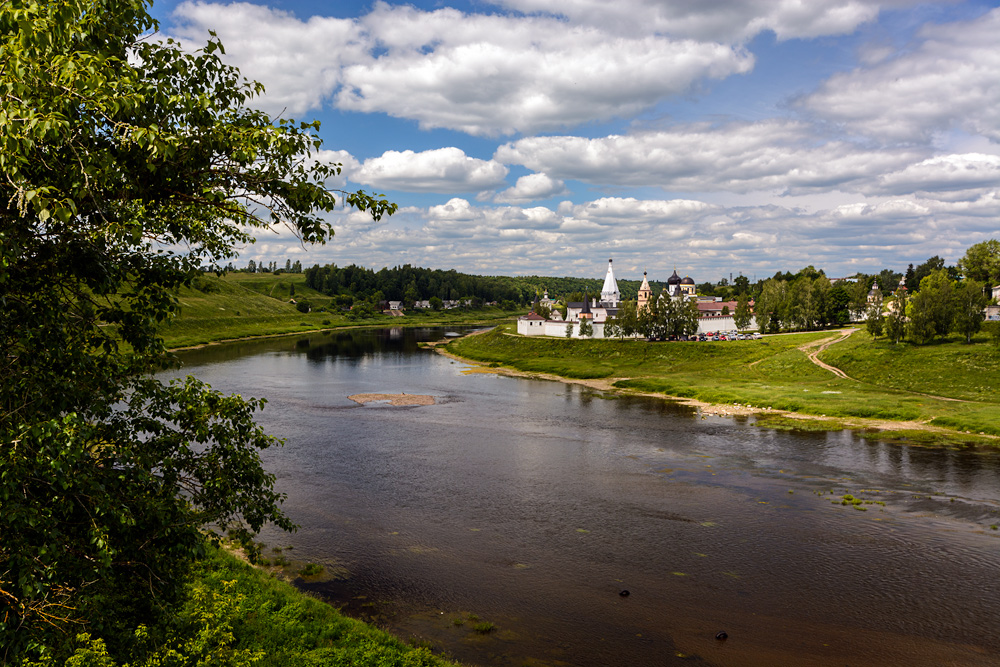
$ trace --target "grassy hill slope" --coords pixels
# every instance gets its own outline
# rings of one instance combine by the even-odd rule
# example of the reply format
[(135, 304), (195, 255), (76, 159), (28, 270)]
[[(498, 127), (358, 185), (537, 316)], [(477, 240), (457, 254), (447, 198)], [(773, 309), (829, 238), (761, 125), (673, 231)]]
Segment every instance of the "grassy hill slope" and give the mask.
[[(509, 328), (451, 342), (447, 348), (459, 356), (529, 372), (546, 373), (569, 378), (608, 378), (619, 388), (693, 399), (719, 404), (733, 404), (763, 410), (767, 408), (848, 420), (890, 420), (938, 426), (952, 430), (951, 434), (911, 435), (912, 439), (964, 442), (979, 441), (978, 433), (1000, 435), (1000, 399), (996, 392), (1000, 353), (982, 337), (969, 346), (956, 341), (930, 346), (892, 346), (873, 342), (860, 332), (820, 354), (823, 360), (846, 371), (852, 379), (844, 379), (811, 363), (805, 349), (831, 336), (832, 331), (767, 337), (763, 340), (710, 343), (649, 343), (633, 340), (583, 340), (509, 336)], [(856, 421), (852, 425), (861, 429), (873, 424)]]

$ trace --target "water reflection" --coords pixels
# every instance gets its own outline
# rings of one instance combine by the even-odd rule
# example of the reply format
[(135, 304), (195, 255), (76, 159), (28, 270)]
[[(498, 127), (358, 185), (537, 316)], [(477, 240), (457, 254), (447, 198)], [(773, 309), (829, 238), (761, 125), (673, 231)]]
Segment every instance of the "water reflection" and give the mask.
[[(268, 397), (263, 424), (289, 443), (266, 458), (288, 500), (285, 509), (303, 528), (293, 536), (267, 533), (268, 543), (295, 545), (295, 557), (346, 568), (347, 578), (313, 585), (316, 591), (401, 633), (423, 636), (460, 658), (479, 664), (733, 664), (998, 664), (1000, 649), (993, 627), (1000, 614), (998, 535), (987, 526), (1000, 520), (1000, 469), (996, 452), (944, 451), (868, 442), (847, 432), (794, 434), (767, 430), (726, 418), (701, 418), (689, 409), (656, 399), (608, 396), (576, 386), (464, 372), (465, 365), (417, 348), (418, 341), (441, 338), (441, 330), (347, 331), (184, 353), (186, 368), (222, 390)], [(411, 408), (360, 407), (345, 398), (352, 393), (404, 393), (435, 395), (437, 405)], [(469, 611), (496, 624), (501, 630), (483, 637), (451, 620)], [(840, 504), (847, 492), (872, 501), (858, 507)], [(721, 628), (731, 637), (721, 644), (713, 638)]]

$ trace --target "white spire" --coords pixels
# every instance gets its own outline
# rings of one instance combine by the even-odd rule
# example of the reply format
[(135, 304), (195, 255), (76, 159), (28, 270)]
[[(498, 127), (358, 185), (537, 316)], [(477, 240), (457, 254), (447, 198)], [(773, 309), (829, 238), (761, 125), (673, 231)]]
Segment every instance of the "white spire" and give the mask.
[(605, 279), (601, 293), (601, 301), (605, 302), (614, 307), (617, 307), (620, 301), (620, 294), (613, 271), (611, 258), (609, 263)]

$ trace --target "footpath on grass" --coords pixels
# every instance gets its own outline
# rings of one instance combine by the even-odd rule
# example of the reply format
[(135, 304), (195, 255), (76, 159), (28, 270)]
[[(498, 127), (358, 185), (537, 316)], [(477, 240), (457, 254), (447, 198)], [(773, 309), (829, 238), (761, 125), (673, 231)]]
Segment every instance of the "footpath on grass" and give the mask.
[(574, 383), (602, 391), (661, 397), (689, 405), (703, 415), (754, 415), (759, 426), (806, 430), (855, 430), (865, 437), (931, 445), (1000, 445), (1000, 405), (995, 378), (1000, 377), (1000, 351), (984, 340), (972, 345), (950, 342), (928, 347), (875, 342), (854, 329), (768, 336), (759, 341), (650, 343), (638, 340), (589, 340), (525, 337), (512, 334), (509, 327), (499, 327), (491, 331), (434, 346), (440, 352), (478, 364), (481, 371)]

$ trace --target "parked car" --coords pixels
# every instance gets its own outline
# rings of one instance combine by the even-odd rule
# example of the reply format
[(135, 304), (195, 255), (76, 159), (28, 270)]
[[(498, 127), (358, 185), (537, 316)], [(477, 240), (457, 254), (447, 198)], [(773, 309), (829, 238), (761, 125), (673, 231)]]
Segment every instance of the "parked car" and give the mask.
[(755, 332), (753, 335), (753, 339), (755, 340), (759, 340), (763, 338), (762, 334), (759, 332)]

